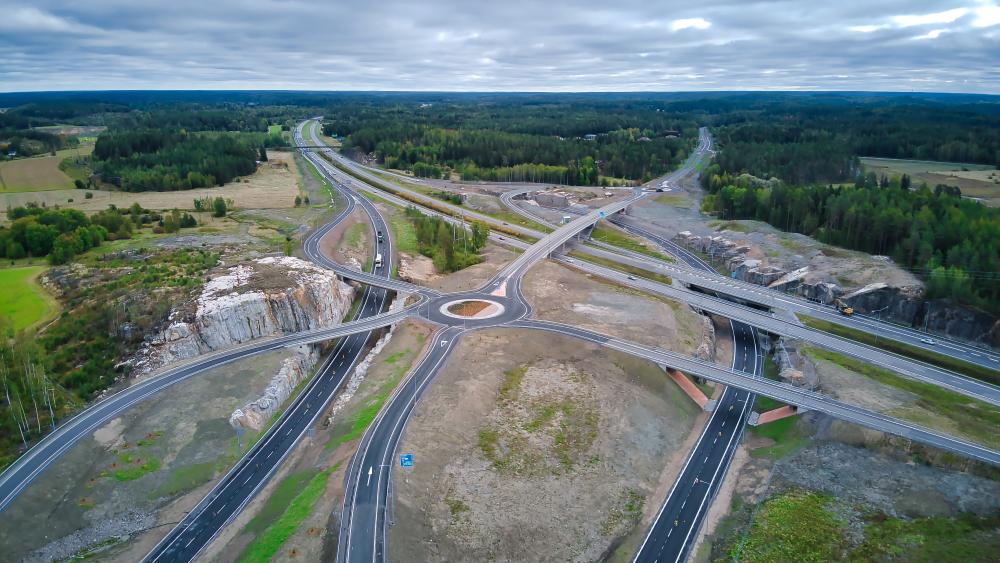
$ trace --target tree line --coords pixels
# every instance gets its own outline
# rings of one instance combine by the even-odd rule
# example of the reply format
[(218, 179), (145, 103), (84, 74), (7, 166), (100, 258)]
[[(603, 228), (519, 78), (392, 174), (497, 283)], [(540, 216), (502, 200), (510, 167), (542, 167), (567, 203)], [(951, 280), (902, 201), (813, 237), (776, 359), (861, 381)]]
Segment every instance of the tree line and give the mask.
[(348, 103), (332, 108), (324, 124), (325, 134), (344, 136), (345, 149), (373, 153), (386, 167), (408, 170), (421, 177), (442, 177), (454, 172), (466, 180), (529, 181), (554, 182), (578, 185), (600, 185), (602, 176), (646, 180), (669, 171), (685, 158), (697, 132), (696, 122), (689, 116), (664, 112), (650, 103), (628, 103), (593, 100), (553, 100), (549, 102), (512, 99), (488, 103), (451, 102), (438, 104)]

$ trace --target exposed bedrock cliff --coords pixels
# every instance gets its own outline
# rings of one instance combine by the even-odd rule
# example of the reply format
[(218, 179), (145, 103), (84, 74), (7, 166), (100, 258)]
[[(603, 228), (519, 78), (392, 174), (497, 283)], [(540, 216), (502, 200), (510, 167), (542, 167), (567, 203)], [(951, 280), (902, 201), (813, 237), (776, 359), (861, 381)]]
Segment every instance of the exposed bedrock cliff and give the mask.
[[(678, 234), (677, 242), (724, 262), (729, 271), (738, 279), (783, 291), (827, 304), (832, 304), (839, 298), (863, 314), (876, 314), (882, 319), (926, 330), (946, 336), (1000, 348), (1000, 319), (986, 313), (941, 300), (924, 300), (923, 287), (916, 285), (892, 286), (885, 283), (872, 283), (852, 289), (844, 288), (821, 275), (817, 275), (809, 265), (789, 271), (769, 264), (765, 260), (749, 257), (751, 246), (720, 236), (698, 236), (686, 231)], [(889, 261), (884, 256), (874, 258)]]
[(338, 279), (334, 273), (294, 257), (267, 257), (235, 265), (211, 277), (193, 305), (180, 305), (170, 314), (170, 323), (159, 337), (151, 339), (140, 351), (136, 363), (140, 373), (147, 372), (174, 361), (221, 349), (260, 337), (327, 327), (339, 324), (349, 310), (354, 296), (354, 288)]

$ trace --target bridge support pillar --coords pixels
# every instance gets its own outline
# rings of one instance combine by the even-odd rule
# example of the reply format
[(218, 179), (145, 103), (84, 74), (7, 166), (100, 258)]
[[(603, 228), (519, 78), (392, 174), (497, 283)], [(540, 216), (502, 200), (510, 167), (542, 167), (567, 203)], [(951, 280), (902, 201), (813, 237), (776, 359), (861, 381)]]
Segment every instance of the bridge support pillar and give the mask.
[(749, 417), (747, 423), (751, 426), (757, 426), (806, 412), (809, 410), (792, 405), (786, 405), (761, 413), (754, 411)]
[(668, 376), (700, 407), (705, 411), (710, 412), (714, 410), (716, 406), (716, 401), (708, 398), (702, 390), (684, 374), (680, 371), (664, 366), (660, 366), (664, 368)]

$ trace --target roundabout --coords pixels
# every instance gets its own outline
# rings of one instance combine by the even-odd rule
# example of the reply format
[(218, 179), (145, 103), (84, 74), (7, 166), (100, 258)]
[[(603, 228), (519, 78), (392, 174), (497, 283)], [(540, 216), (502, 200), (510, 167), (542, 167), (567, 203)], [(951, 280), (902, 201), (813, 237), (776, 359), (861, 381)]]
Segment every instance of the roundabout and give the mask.
[(488, 319), (500, 316), (504, 313), (505, 309), (504, 305), (490, 299), (484, 299), (475, 298), (471, 299), (452, 300), (443, 304), (438, 308), (440, 313), (449, 317), (460, 319), (472, 319), (479, 320)]

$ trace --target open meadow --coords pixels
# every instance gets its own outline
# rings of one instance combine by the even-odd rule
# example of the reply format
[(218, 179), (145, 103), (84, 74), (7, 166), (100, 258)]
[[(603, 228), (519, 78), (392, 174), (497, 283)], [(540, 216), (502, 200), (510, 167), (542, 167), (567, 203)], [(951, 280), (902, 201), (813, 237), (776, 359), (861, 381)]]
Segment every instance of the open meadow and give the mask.
[(988, 205), (995, 206), (1000, 205), (1000, 172), (995, 167), (987, 165), (931, 161), (873, 158), (861, 158), (862, 164), (867, 171), (872, 171), (877, 174), (894, 175), (909, 174), (912, 178), (915, 185), (926, 182), (931, 187), (941, 184), (958, 187), (964, 196), (981, 199)]
[[(64, 189), (40, 191), (26, 191), (14, 193), (0, 192), (0, 206), (4, 209), (34, 202), (51, 206), (79, 209), (88, 213), (104, 210), (111, 204), (121, 207), (128, 207), (137, 202), (144, 208), (157, 210), (193, 208), (193, 199), (221, 197), (233, 200), (236, 208), (247, 209), (277, 209), (294, 207), (294, 199), (300, 192), (291, 152), (268, 151), (269, 162), (262, 164), (254, 174), (218, 187), (166, 192), (129, 192), (97, 190)], [(93, 194), (91, 199), (86, 199), (85, 195), (88, 191)]]
[(57, 150), (55, 156), (50, 155), (0, 162), (0, 194), (32, 192), (40, 191), (73, 189), (75, 180), (60, 168), (60, 163), (65, 159), (90, 155), (93, 150), (93, 144), (84, 144), (77, 148)]

